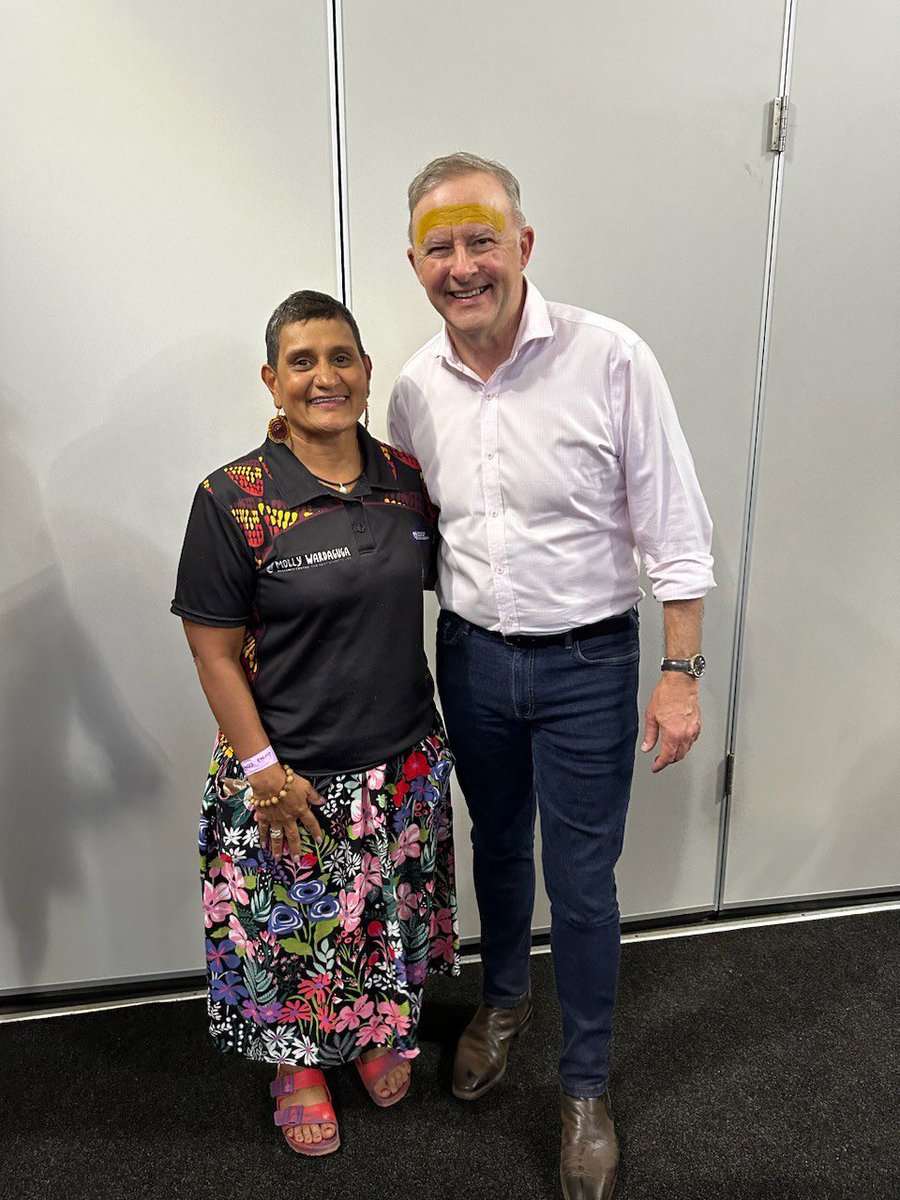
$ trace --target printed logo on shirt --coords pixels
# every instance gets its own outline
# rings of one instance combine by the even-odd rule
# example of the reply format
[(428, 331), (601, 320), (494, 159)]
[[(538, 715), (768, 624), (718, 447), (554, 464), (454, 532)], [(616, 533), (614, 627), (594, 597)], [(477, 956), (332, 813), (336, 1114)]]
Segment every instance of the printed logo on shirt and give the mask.
[(349, 546), (345, 545), (319, 551), (315, 551), (292, 557), (275, 560), (267, 565), (266, 572), (270, 574), (275, 574), (299, 570), (303, 570), (352, 557)]
[(426, 531), (417, 529), (412, 531), (412, 538), (418, 541), (425, 541), (430, 540), (430, 535)]

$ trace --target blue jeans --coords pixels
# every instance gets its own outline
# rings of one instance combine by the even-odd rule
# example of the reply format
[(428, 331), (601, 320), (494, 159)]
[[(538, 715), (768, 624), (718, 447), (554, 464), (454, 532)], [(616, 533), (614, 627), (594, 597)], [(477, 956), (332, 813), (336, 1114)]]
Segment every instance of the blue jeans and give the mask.
[(594, 1097), (603, 1094), (608, 1083), (612, 1013), (618, 972), (620, 928), (613, 868), (621, 852), (638, 729), (637, 697), (639, 649), (637, 612), (633, 610), (627, 630), (579, 641), (568, 636), (566, 644), (519, 649), (444, 610), (438, 619), (437, 680), (447, 731), (471, 818), (475, 886), (480, 915), (485, 1004), (514, 1008), (529, 991), (531, 932), (535, 884), (533, 845), (536, 807), (540, 808), (544, 881), (551, 904), (551, 943), (557, 990), (563, 1014), (563, 1050), (559, 1067), (562, 1090), (572, 1096)]

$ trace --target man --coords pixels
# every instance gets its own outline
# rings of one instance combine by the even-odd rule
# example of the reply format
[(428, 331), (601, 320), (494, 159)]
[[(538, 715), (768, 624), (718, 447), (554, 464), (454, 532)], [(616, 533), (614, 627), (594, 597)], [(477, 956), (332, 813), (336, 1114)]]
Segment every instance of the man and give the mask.
[(621, 850), (637, 734), (639, 556), (643, 559), (664, 612), (667, 657), (646, 713), (645, 752), (661, 741), (654, 772), (684, 757), (700, 733), (699, 689), (702, 598), (713, 585), (709, 517), (664, 378), (651, 352), (632, 330), (605, 317), (545, 300), (524, 276), (536, 236), (521, 213), (518, 182), (505, 167), (470, 154), (456, 154), (432, 161), (410, 185), (409, 261), (445, 326), (402, 369), (390, 400), (389, 439), (418, 457), (440, 518), (438, 686), (461, 785), (470, 810), (484, 977), (483, 1003), (458, 1043), (452, 1089), (459, 1099), (475, 1100), (502, 1079), (511, 1042), (530, 1020), (529, 957), (534, 886), (533, 835), (536, 805), (541, 809), (544, 877), (552, 908), (551, 940), (556, 983), (563, 1014), (561, 1182), (567, 1200), (604, 1200), (613, 1193), (619, 1154), (608, 1094), (609, 1048), (620, 934), (613, 870)]

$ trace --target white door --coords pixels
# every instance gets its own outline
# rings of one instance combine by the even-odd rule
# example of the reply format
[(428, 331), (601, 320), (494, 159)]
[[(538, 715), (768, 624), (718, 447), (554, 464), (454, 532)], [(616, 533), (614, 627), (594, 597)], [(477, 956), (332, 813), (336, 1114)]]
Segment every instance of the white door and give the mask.
[(840, 0), (819, 0), (798, 7), (780, 240), (746, 624), (724, 898), (727, 905), (900, 887), (900, 788), (895, 767), (900, 667), (900, 470), (897, 448), (900, 441), (900, 114), (896, 101), (897, 48), (900, 43), (900, 9), (890, 0), (878, 0), (852, 8)]

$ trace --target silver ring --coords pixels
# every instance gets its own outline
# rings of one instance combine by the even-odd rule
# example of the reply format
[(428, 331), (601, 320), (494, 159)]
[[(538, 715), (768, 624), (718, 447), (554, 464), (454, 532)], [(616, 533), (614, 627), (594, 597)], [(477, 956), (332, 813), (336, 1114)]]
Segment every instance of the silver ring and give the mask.
[(283, 829), (279, 828), (275, 829), (270, 828), (269, 833), (270, 838), (279, 839), (283, 837)]

